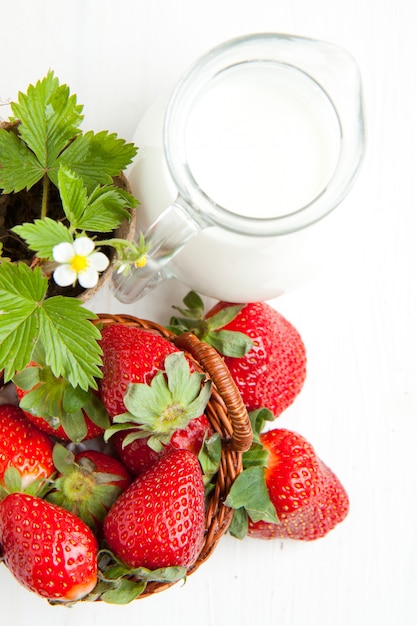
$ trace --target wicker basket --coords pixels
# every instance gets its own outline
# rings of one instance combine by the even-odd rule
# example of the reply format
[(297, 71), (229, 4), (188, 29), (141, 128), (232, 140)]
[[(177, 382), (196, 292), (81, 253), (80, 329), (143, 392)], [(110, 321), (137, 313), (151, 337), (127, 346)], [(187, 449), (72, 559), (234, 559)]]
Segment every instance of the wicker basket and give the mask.
[[(212, 553), (220, 539), (227, 530), (232, 518), (232, 510), (224, 505), (224, 501), (236, 477), (242, 470), (241, 454), (250, 447), (252, 440), (252, 432), (248, 414), (239, 392), (223, 360), (214, 348), (202, 342), (192, 333), (187, 332), (177, 336), (158, 324), (127, 315), (108, 315), (100, 314), (95, 322), (104, 327), (117, 323), (156, 331), (189, 355), (194, 362), (197, 370), (203, 372), (212, 382), (212, 394), (206, 409), (206, 414), (214, 431), (220, 434), (222, 442), (221, 461), (214, 488), (210, 495), (206, 511), (204, 543), (196, 562), (188, 569), (187, 576), (196, 571), (200, 565), (206, 561)], [(162, 591), (176, 583), (159, 583), (153, 582), (148, 584), (140, 598)]]

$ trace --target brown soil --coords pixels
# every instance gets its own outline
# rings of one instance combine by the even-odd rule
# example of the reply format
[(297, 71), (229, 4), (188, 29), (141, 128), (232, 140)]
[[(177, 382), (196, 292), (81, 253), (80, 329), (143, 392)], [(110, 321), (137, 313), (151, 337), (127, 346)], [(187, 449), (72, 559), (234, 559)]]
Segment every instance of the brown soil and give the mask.
[[(14, 226), (40, 218), (42, 197), (42, 181), (35, 185), (28, 191), (23, 191), (16, 193), (0, 195), (0, 241), (3, 245), (3, 256), (9, 258), (14, 262), (23, 261), (30, 265), (39, 261), (31, 254), (23, 240), (11, 230)], [(51, 183), (48, 200), (48, 216), (53, 219), (67, 224), (57, 188)], [(64, 295), (72, 297), (78, 297), (84, 290), (78, 283), (73, 287), (61, 288), (51, 279), (48, 290), (47, 296)], [(113, 233), (88, 233), (97, 240), (110, 239)], [(102, 251), (111, 259), (114, 253), (113, 247), (103, 246)], [(125, 180), (116, 179), (115, 183), (126, 188)]]

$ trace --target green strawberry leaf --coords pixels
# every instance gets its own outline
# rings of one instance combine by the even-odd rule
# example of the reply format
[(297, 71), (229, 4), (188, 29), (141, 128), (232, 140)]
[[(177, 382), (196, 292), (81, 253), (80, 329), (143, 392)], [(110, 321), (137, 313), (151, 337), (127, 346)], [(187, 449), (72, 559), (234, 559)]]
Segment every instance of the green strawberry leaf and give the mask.
[(25, 368), (30, 362), (36, 343), (41, 342), (45, 355), (46, 363), (50, 366), (55, 377), (65, 376), (73, 387), (91, 388), (97, 389), (96, 377), (101, 377), (101, 350), (98, 343), (101, 334), (97, 327), (89, 321), (97, 316), (83, 307), (80, 301), (74, 298), (59, 296), (46, 299), (47, 281), (38, 267), (32, 270), (23, 263), (1, 263), (0, 271), (0, 369), (4, 369), (5, 382), (10, 380), (16, 372)]
[(225, 505), (231, 508), (236, 509), (244, 508), (253, 522), (263, 520), (270, 523), (279, 523), (275, 508), (271, 502), (264, 478), (264, 468), (257, 466), (246, 468), (241, 474), (239, 474), (233, 484), (225, 501)]
[(174, 352), (166, 357), (164, 363), (165, 371), (159, 371), (153, 378), (149, 385), (142, 383), (134, 383), (129, 385), (124, 398), (124, 403), (128, 411), (113, 418), (113, 425), (105, 433), (106, 440), (118, 430), (117, 424), (121, 425), (120, 431), (129, 427), (136, 430), (126, 438), (126, 445), (135, 439), (142, 437), (150, 437), (148, 443), (154, 450), (159, 451), (169, 442), (172, 435), (176, 430), (186, 428), (190, 420), (203, 414), (211, 394), (211, 381), (206, 380), (204, 375), (197, 372), (192, 372), (183, 352)]
[(88, 195), (82, 178), (62, 164), (58, 172), (58, 185), (65, 214), (70, 224), (71, 231), (80, 230), (84, 231), (109, 232), (117, 228), (124, 219), (129, 220), (131, 215), (127, 207), (134, 208), (137, 203), (136, 199), (126, 191), (113, 185), (98, 186)]
[(21, 225), (15, 226), (12, 230), (27, 242), (28, 247), (35, 252), (38, 257), (53, 261), (53, 247), (58, 244), (64, 242), (73, 243), (73, 238), (69, 230), (61, 222), (57, 222), (47, 217), (43, 219), (37, 219), (30, 223), (25, 223)]
[(279, 523), (275, 508), (271, 502), (265, 479), (265, 470), (268, 466), (269, 458), (269, 451), (261, 444), (260, 435), (267, 421), (274, 421), (275, 417), (268, 408), (261, 408), (249, 413), (253, 434), (253, 441), (250, 449), (242, 454), (242, 462), (244, 470), (235, 480), (224, 504), (235, 509), (229, 532), (233, 536), (240, 539), (247, 535), (248, 515), (253, 522), (261, 520), (271, 523)]
[(101, 336), (100, 331), (89, 321), (97, 316), (85, 309), (77, 299), (61, 296), (57, 296), (45, 300), (41, 309), (40, 322), (40, 339), (44, 347), (47, 363), (56, 377), (62, 376), (68, 380), (73, 387), (79, 386), (83, 389), (93, 388), (97, 389), (96, 377), (101, 377), (100, 363), (101, 349), (98, 342)]
[(123, 220), (130, 220), (131, 214), (127, 207), (131, 209), (136, 207), (137, 201), (134, 197), (126, 191), (113, 185), (106, 185), (104, 186), (97, 186), (88, 197), (88, 201), (80, 218), (77, 224), (77, 228), (87, 231), (109, 232), (115, 229), (121, 224)]
[(44, 173), (36, 157), (19, 138), (15, 134), (4, 129), (0, 129), (0, 188), (5, 194), (9, 194), (13, 192), (18, 192), (24, 189), (29, 189), (43, 177)]
[(81, 220), (87, 203), (87, 191), (84, 186), (82, 178), (65, 166), (61, 165), (58, 172), (57, 184), (60, 194), (63, 209), (73, 231), (78, 228), (79, 221)]
[(88, 430), (82, 410), (75, 411), (68, 413), (61, 409), (59, 420), (60, 420), (60, 424), (69, 438), (73, 443), (77, 444), (84, 440), (88, 434)]
[(191, 291), (184, 297), (183, 302), (186, 307), (186, 312), (199, 312), (201, 315), (204, 314), (204, 303), (201, 297), (196, 291)]
[(136, 147), (113, 134), (103, 131), (96, 134), (90, 131), (83, 134), (80, 129), (83, 107), (77, 104), (75, 95), (71, 95), (67, 85), (60, 85), (53, 72), (49, 71), (45, 78), (28, 87), (26, 94), (19, 93), (17, 102), (11, 103), (11, 108), (18, 121), (13, 130), (0, 129), (0, 188), (5, 193), (17, 192), (31, 187), (46, 175), (57, 187), (60, 165), (67, 166), (81, 177), (86, 188), (89, 192), (99, 184), (111, 184), (114, 177), (119, 175), (131, 162), (137, 151)]
[(21, 137), (29, 148), (36, 156), (41, 167), (47, 170), (52, 167), (59, 154), (64, 150), (72, 138), (78, 133), (79, 126), (83, 118), (82, 113), (82, 106), (76, 104), (76, 96), (69, 96), (69, 88), (65, 85), (60, 85), (53, 72), (49, 71), (44, 79), (37, 82), (35, 86), (29, 85), (26, 94), (19, 93), (18, 103), (11, 103), (11, 108), (14, 115), (21, 120), (19, 131)]
[(68, 448), (60, 443), (56, 443), (53, 448), (52, 455), (55, 468), (59, 471), (61, 475), (67, 476), (71, 475), (74, 471), (74, 467), (75, 457), (74, 453)]
[(68, 146), (56, 160), (55, 167), (50, 173), (51, 180), (57, 185), (58, 168), (64, 164), (81, 177), (88, 191), (90, 192), (99, 184), (109, 185), (113, 182), (113, 178), (123, 171), (136, 155), (137, 149), (133, 144), (129, 144), (115, 134), (104, 131), (94, 134), (91, 130), (82, 135), (78, 135), (74, 141)]
[(7, 383), (15, 372), (24, 368), (29, 362), (39, 334), (39, 327), (40, 305), (46, 293), (47, 281), (38, 268), (33, 271), (22, 262), (16, 265), (9, 263), (1, 263), (0, 268), (0, 370), (4, 368), (4, 378)]

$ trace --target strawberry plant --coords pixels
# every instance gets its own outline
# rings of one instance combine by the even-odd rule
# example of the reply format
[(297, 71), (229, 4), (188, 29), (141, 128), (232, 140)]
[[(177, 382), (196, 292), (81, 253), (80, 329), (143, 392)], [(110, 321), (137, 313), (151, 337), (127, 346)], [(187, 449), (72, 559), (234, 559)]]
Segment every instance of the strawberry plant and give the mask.
[[(121, 224), (129, 221), (138, 201), (128, 192), (120, 175), (138, 151), (134, 145), (106, 131), (96, 133), (82, 130), (83, 108), (65, 85), (50, 70), (43, 79), (32, 85), (10, 105), (13, 117), (0, 125), (0, 370), (6, 383), (33, 362), (42, 369), (37, 394), (51, 390), (51, 384), (62, 391), (60, 403), (64, 417), (91, 403), (85, 392), (97, 388), (97, 379), (101, 376), (100, 332), (92, 322), (96, 315), (81, 305), (78, 295), (96, 285), (100, 274), (110, 266), (110, 257), (115, 267), (123, 268), (128, 260), (143, 263), (146, 259), (144, 246), (114, 236)], [(83, 438), (83, 428), (74, 434), (76, 439)], [(28, 381), (26, 377), (22, 385), (28, 391)]]

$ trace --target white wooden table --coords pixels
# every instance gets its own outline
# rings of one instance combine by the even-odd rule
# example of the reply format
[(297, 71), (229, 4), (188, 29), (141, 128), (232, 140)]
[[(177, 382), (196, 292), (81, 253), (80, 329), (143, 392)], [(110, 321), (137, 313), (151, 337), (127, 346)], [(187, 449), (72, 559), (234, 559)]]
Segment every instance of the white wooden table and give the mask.
[[(367, 115), (367, 153), (360, 177), (344, 204), (356, 214), (357, 230), (346, 255), (303, 288), (271, 302), (299, 328), (307, 347), (309, 363), (307, 380), (302, 393), (277, 424), (301, 432), (339, 476), (350, 494), (351, 508), (348, 519), (325, 538), (314, 543), (239, 541), (225, 536), (211, 559), (187, 582), (157, 596), (122, 607), (103, 605), (78, 605), (71, 609), (53, 608), (15, 583), (3, 566), (0, 570), (1, 622), (13, 626), (37, 625), (72, 626), (79, 624), (109, 626), (116, 621), (127, 623), (213, 626), (230, 624), (272, 626), (411, 626), (417, 623), (417, 570), (415, 442), (417, 435), (416, 333), (417, 269), (415, 218), (416, 204), (417, 18), (410, 0), (258, 0), (251, 2), (244, 0), (120, 0), (71, 0), (0, 0), (1, 32), (0, 99), (15, 98), (18, 91), (53, 68), (61, 81), (67, 82), (85, 106), (86, 126), (95, 130), (110, 129), (129, 140), (142, 114), (173, 77), (182, 73), (195, 58), (219, 42), (250, 32), (273, 31), (324, 39), (350, 50), (361, 68)], [(171, 282), (132, 307), (121, 306), (105, 290), (89, 304), (98, 312), (130, 312), (166, 323), (171, 304), (178, 304), (188, 288)]]

